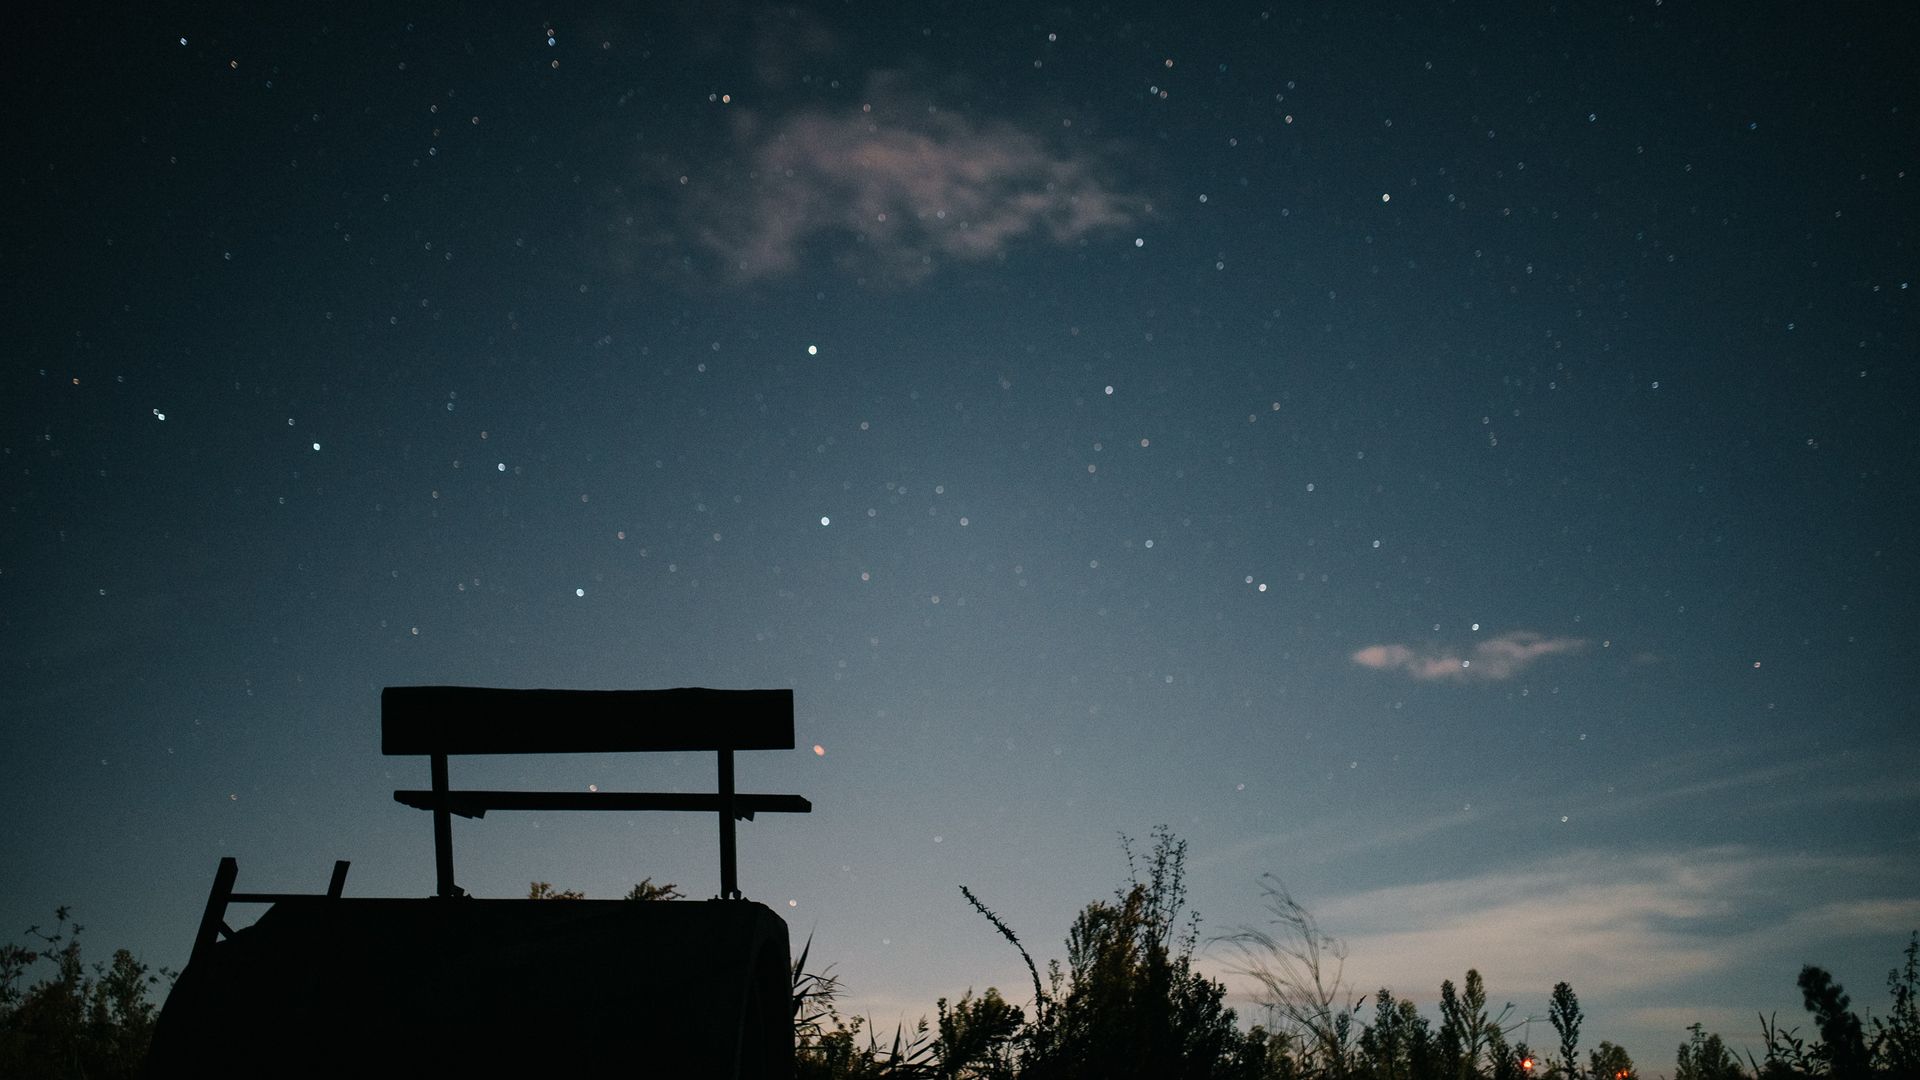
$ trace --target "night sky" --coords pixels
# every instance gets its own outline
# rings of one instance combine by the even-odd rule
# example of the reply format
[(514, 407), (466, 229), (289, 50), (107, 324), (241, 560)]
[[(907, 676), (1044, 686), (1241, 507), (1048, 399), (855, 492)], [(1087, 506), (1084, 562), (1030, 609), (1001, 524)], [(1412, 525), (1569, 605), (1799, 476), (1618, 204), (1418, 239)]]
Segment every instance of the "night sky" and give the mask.
[[(1126, 879), (1120, 840), (1165, 824), (1190, 843), (1188, 892), (1208, 935), (1262, 920), (1261, 874), (1271, 872), (1349, 948), (1348, 979), (1432, 1002), (1471, 965), (1523, 1017), (1568, 979), (1586, 1007), (1585, 1043), (1611, 1038), (1660, 1072), (1694, 1020), (1751, 1044), (1759, 1009), (1802, 1023), (1796, 971), (1820, 962), (1873, 1009), (1920, 909), (1916, 446), (1920, 130), (1911, 6), (1737, 6), (1641, 0), (1594, 4), (736, 7), (284, 15), (254, 5), (16, 25), (7, 42), (6, 363), (0, 370), (1, 928), (10, 934), (73, 904), (93, 956), (124, 944), (153, 964), (182, 965), (219, 856), (238, 857), (241, 889), (322, 889), (333, 859), (351, 859), (350, 896), (431, 892), (430, 822), (389, 795), (427, 782), (424, 760), (379, 755), (378, 690), (387, 684), (793, 687), (799, 750), (741, 756), (742, 789), (806, 794), (816, 811), (741, 826), (742, 888), (777, 909), (886, 1030), (971, 986), (1029, 997), (1020, 959), (960, 897), (964, 882), (1045, 957), (1058, 956), (1073, 914)], [(522, 896), (533, 878), (612, 897), (649, 874), (703, 898), (718, 890), (713, 821), (702, 815), (499, 814), (455, 825), (460, 883), (478, 896)], [(713, 782), (711, 755), (455, 759), (455, 785), (694, 791)]]

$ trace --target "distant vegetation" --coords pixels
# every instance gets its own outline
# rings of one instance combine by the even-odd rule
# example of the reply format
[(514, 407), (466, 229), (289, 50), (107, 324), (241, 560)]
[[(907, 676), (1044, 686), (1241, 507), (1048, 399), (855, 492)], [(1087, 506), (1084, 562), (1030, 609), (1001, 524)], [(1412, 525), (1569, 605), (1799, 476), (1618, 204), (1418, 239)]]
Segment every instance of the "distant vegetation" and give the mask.
[[(1609, 1041), (1584, 1041), (1582, 1008), (1569, 983), (1553, 987), (1548, 1014), (1555, 1044), (1537, 1048), (1511, 1039), (1524, 1022), (1513, 1018), (1511, 1004), (1492, 1009), (1478, 970), (1440, 985), (1438, 1026), (1387, 988), (1356, 996), (1341, 978), (1342, 949), (1283, 888), (1268, 882), (1270, 927), (1220, 939), (1236, 953), (1236, 971), (1256, 983), (1259, 1021), (1243, 1028), (1225, 1001), (1225, 987), (1192, 970), (1199, 920), (1184, 911), (1184, 844), (1161, 829), (1143, 859), (1124, 841), (1130, 880), (1111, 899), (1087, 904), (1068, 931), (1066, 964), (1050, 963), (1044, 978), (1014, 931), (967, 888), (962, 895), (1021, 955), (1032, 977), (1032, 1010), (1008, 1003), (997, 988), (936, 1003), (936, 1020), (880, 1037), (859, 1018), (842, 1018), (834, 1007), (838, 978), (804, 973), (805, 953), (795, 967), (796, 1075), (801, 1080), (932, 1078), (951, 1080), (1112, 1080), (1123, 1077), (1216, 1080), (1638, 1080), (1641, 1074), (1624, 1049)], [(1815, 1076), (1841, 1080), (1909, 1080), (1920, 1077), (1920, 1018), (1914, 991), (1920, 984), (1919, 931), (1904, 949), (1905, 964), (1887, 975), (1893, 1003), (1888, 1015), (1862, 1021), (1826, 970), (1806, 966), (1798, 980), (1817, 1033), (1805, 1037), (1762, 1017), (1765, 1057), (1740, 1062), (1718, 1036), (1695, 1025), (1678, 1051), (1673, 1080), (1779, 1080)]]
[[(655, 885), (649, 877), (636, 884), (624, 895), (623, 899), (645, 901), (683, 899), (685, 895), (680, 892), (676, 884)], [(584, 893), (573, 889), (558, 890), (546, 881), (534, 881), (529, 885), (528, 900), (560, 900), (583, 899)]]
[[(32, 926), (25, 931), (26, 944), (0, 943), (0, 1076), (12, 1078), (65, 1077), (129, 1078), (141, 1075), (158, 1007), (147, 994), (163, 975), (171, 982), (173, 971), (152, 972), (125, 949), (117, 950), (108, 963), (83, 964), (79, 937), (84, 927), (71, 920), (69, 908), (58, 908), (51, 932)], [(45, 961), (53, 971), (23, 991), (19, 985), (26, 973)]]
[[(1624, 1050), (1609, 1041), (1585, 1042), (1579, 998), (1565, 981), (1553, 987), (1548, 1017), (1557, 1041), (1539, 1049), (1514, 1040), (1512, 1005), (1492, 1008), (1477, 970), (1440, 986), (1438, 1025), (1388, 988), (1355, 996), (1341, 978), (1342, 949), (1280, 886), (1268, 883), (1270, 928), (1219, 938), (1257, 988), (1258, 1022), (1242, 1028), (1222, 986), (1192, 968), (1200, 923), (1185, 907), (1183, 842), (1161, 829), (1145, 855), (1123, 840), (1129, 875), (1112, 899), (1088, 903), (1068, 930), (1065, 964), (1048, 962), (1044, 976), (1015, 932), (968, 889), (962, 895), (1022, 956), (1032, 981), (1030, 1005), (1014, 1005), (996, 988), (936, 1002), (935, 1018), (881, 1037), (863, 1019), (838, 1013), (839, 976), (808, 971), (809, 941), (792, 967), (796, 1080), (1120, 1080), (1530, 1080), (1637, 1080), (1641, 1072)], [(152, 971), (124, 949), (89, 967), (81, 959), (79, 926), (62, 907), (50, 932), (29, 927), (23, 944), (0, 944), (0, 1077), (136, 1077), (140, 1074), (158, 1010), (148, 993), (172, 972)], [(1677, 1051), (1673, 1080), (1903, 1080), (1920, 1076), (1920, 932), (1913, 934), (1887, 980), (1892, 1002), (1887, 1015), (1862, 1017), (1827, 971), (1808, 965), (1797, 979), (1812, 1024), (1807, 1034), (1762, 1016), (1763, 1057), (1740, 1060), (1717, 1035), (1695, 1024)], [(675, 900), (680, 891), (648, 879), (627, 892), (633, 900)], [(534, 881), (529, 899), (578, 899), (582, 894)], [(27, 976), (45, 965), (52, 969), (23, 989)]]

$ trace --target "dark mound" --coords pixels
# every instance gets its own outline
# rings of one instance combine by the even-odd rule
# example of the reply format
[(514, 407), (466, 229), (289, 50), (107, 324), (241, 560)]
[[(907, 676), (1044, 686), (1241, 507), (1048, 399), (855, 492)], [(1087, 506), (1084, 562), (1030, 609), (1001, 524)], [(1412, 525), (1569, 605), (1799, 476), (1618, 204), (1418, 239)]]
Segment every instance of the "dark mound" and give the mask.
[(764, 905), (745, 901), (668, 902), (319, 898), (281, 903), (184, 970), (160, 1015), (149, 1066), (153, 1076), (330, 1075), (375, 1076), (558, 1074), (581, 1070), (629, 1075), (732, 1078), (787, 1077), (792, 1057), (789, 950), (786, 924)]

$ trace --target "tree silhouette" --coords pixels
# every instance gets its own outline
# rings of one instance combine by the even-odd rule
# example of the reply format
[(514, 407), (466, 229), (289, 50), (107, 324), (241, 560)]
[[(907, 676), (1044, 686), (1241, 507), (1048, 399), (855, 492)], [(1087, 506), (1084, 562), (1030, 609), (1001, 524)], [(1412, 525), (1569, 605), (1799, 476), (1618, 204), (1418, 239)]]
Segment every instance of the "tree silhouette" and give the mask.
[(1580, 1075), (1578, 1056), (1578, 1043), (1582, 1014), (1577, 997), (1566, 981), (1555, 984), (1549, 1006), (1549, 1020), (1559, 1036), (1560, 1055), (1557, 1068), (1567, 1080), (1577, 1080)]
[(1743, 1080), (1745, 1074), (1738, 1061), (1726, 1047), (1720, 1035), (1703, 1033), (1703, 1025), (1696, 1023), (1688, 1028), (1690, 1039), (1679, 1046), (1674, 1080)]
[(1491, 1080), (1531, 1080), (1537, 1065), (1534, 1055), (1524, 1041), (1509, 1048), (1505, 1042), (1503, 1033), (1500, 1038), (1494, 1040), (1491, 1050)]
[(1630, 1057), (1624, 1049), (1609, 1041), (1602, 1040), (1589, 1056), (1588, 1075), (1594, 1080), (1638, 1080), (1637, 1071)]
[(1873, 1018), (1874, 1038), (1874, 1056), (1879, 1067), (1893, 1076), (1920, 1076), (1920, 995), (1920, 932), (1914, 932), (1904, 951), (1904, 965), (1889, 970), (1887, 982), (1892, 1002), (1887, 1018)]
[[(157, 975), (125, 949), (116, 950), (109, 962), (86, 965), (81, 956), (80, 935), (83, 927), (70, 921), (70, 909), (61, 907), (51, 933), (32, 926), (26, 933), (39, 947), (8, 943), (0, 946), (0, 1077), (139, 1077), (153, 1033), (157, 1006), (146, 997), (150, 988), (174, 973), (162, 969)], [(53, 974), (23, 991), (17, 984), (41, 959), (53, 962)]]
[(1812, 1055), (1824, 1063), (1828, 1074), (1838, 1080), (1855, 1080), (1868, 1074), (1868, 1057), (1860, 1019), (1848, 1010), (1850, 1001), (1840, 985), (1822, 968), (1808, 964), (1803, 968), (1797, 980), (1807, 1009), (1813, 1014), (1820, 1031), (1821, 1042)]
[(1375, 1021), (1362, 1032), (1358, 1042), (1365, 1074), (1378, 1080), (1425, 1080), (1438, 1074), (1438, 1053), (1427, 1022), (1411, 1000), (1396, 1000), (1389, 989), (1383, 987), (1376, 995)]
[[(1185, 933), (1176, 932), (1185, 900), (1183, 873), (1186, 844), (1159, 827), (1143, 881), (1136, 872), (1111, 903), (1095, 901), (1082, 910), (1069, 933), (1067, 974), (1056, 974), (1051, 1004), (1029, 1029), (1022, 1074), (1040, 1080), (1138, 1075), (1181, 1080), (1226, 1077), (1235, 1062), (1238, 1038), (1233, 1011), (1224, 1005), (1225, 988), (1191, 969), (1191, 955), (1197, 940), (1197, 915), (1190, 919)], [(1130, 842), (1122, 837), (1131, 870), (1138, 870)]]
[(995, 988), (989, 987), (982, 996), (975, 998), (969, 989), (950, 1010), (946, 998), (939, 999), (936, 1005), (939, 1037), (934, 1046), (939, 1075), (950, 1080), (1009, 1080), (1014, 1076), (1017, 1061), (1015, 1038), (1024, 1020), (1023, 1010), (1006, 1002)]
[(1436, 1046), (1443, 1074), (1453, 1080), (1470, 1080), (1481, 1075), (1479, 1064), (1483, 1054), (1500, 1035), (1501, 1027), (1514, 1006), (1508, 1002), (1497, 1016), (1489, 1014), (1484, 984), (1478, 969), (1469, 969), (1465, 974), (1463, 990), (1457, 993), (1451, 980), (1443, 980), (1440, 998), (1441, 1025), (1436, 1040)]
[(623, 898), (629, 900), (648, 901), (682, 899), (685, 895), (679, 891), (676, 884), (668, 883), (661, 885), (652, 884), (650, 875), (634, 885)]

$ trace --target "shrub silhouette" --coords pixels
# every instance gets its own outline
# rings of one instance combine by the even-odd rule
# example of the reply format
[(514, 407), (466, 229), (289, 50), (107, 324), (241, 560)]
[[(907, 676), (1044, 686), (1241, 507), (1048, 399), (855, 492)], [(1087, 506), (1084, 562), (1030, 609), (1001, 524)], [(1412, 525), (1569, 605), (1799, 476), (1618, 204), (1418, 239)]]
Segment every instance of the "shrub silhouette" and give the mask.
[[(1144, 880), (1132, 872), (1129, 886), (1117, 892), (1114, 901), (1090, 903), (1075, 920), (1067, 944), (1068, 969), (1064, 976), (1056, 970), (1048, 1007), (1028, 1032), (1022, 1074), (1041, 1080), (1137, 1075), (1196, 1079), (1229, 1076), (1240, 1040), (1233, 1011), (1224, 1005), (1225, 988), (1193, 970), (1191, 960), (1197, 937), (1197, 914), (1180, 931), (1180, 916), (1185, 905), (1184, 874), (1185, 843), (1163, 828), (1156, 830)], [(1131, 871), (1137, 868), (1130, 842), (1123, 839)]]
[[(125, 949), (116, 950), (109, 962), (85, 965), (79, 938), (84, 927), (70, 920), (70, 908), (60, 907), (51, 933), (32, 926), (26, 933), (37, 947), (10, 943), (0, 944), (0, 1075), (27, 1077), (139, 1077), (153, 1033), (157, 1005), (147, 998), (149, 988), (174, 973), (162, 969), (157, 975)], [(52, 961), (54, 973), (22, 991), (17, 983), (42, 959)]]

